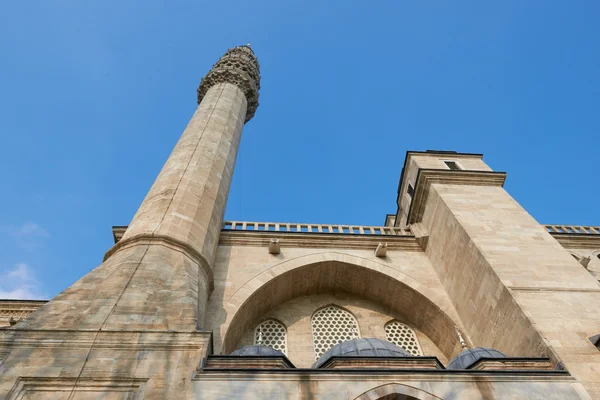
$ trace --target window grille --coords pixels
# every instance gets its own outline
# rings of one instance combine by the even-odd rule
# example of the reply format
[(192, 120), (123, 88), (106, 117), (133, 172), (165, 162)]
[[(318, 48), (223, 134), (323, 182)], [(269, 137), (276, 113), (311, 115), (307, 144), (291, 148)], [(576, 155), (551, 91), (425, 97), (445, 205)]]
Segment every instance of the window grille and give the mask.
[(318, 360), (324, 353), (337, 344), (360, 337), (357, 321), (351, 313), (335, 306), (328, 306), (314, 313), (311, 319), (311, 322), (315, 355), (315, 360)]
[(415, 356), (421, 356), (422, 352), (415, 333), (413, 329), (395, 320), (385, 324), (385, 331), (387, 340), (392, 343), (400, 347)]
[(287, 348), (286, 329), (284, 325), (277, 321), (271, 319), (263, 322), (256, 327), (254, 335), (254, 345), (260, 345), (267, 346), (279, 351), (287, 355)]

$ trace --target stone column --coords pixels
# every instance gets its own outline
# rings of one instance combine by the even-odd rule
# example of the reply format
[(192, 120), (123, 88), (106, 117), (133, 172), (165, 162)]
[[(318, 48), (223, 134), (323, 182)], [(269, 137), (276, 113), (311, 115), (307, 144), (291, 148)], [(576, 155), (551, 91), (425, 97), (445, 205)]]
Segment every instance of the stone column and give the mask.
[(198, 108), (133, 219), (123, 237), (105, 256), (104, 262), (50, 302), (41, 310), (25, 322), (30, 328), (55, 329), (73, 328), (84, 329), (100, 329), (173, 330), (186, 331), (202, 328), (207, 300), (213, 286), (212, 270), (243, 125), (252, 118), (257, 108), (260, 79), (258, 62), (251, 48), (243, 46), (231, 49), (223, 55), (201, 82), (198, 91)]

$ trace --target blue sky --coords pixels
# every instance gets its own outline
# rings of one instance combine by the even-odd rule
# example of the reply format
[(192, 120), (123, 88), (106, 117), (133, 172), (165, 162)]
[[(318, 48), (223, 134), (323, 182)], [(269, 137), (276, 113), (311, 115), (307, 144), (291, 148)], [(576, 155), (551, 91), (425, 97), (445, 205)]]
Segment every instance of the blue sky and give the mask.
[(381, 225), (386, 213), (395, 212), (396, 187), (406, 150), (440, 149), (482, 153), (491, 168), (509, 173), (505, 188), (541, 223), (600, 225), (598, 167), (599, 163), (600, 93), (600, 3), (596, 1), (388, 1), (366, 2), (330, 1), (74, 1), (45, 0), (4, 3), (0, 17), (0, 138), (0, 182), (0, 297), (53, 297), (100, 263), (104, 252), (112, 245), (111, 225), (127, 225), (196, 108), (195, 93), (200, 79), (227, 48), (250, 41), (261, 62), (262, 84), (260, 106), (254, 119), (245, 128), (226, 214), (226, 219)]

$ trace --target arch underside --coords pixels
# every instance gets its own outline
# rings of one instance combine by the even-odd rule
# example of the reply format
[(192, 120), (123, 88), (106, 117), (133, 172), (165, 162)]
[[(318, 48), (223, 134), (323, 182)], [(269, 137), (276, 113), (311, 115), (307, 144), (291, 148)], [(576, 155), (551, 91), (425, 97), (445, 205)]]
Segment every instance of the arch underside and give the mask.
[(441, 400), (441, 398), (419, 389), (405, 385), (394, 383), (386, 384), (370, 390), (356, 398), (355, 400)]
[[(343, 291), (380, 304), (407, 323), (427, 335), (448, 359), (460, 348), (455, 336), (455, 325), (459, 325), (427, 297), (406, 283), (390, 275), (399, 271), (375, 262), (365, 267), (365, 260), (357, 258), (363, 265), (336, 260), (329, 260), (306, 263), (297, 263), (294, 267), (284, 266), (285, 262), (264, 272), (241, 288), (238, 293), (246, 292), (251, 293), (241, 304), (228, 326), (221, 349), (223, 354), (229, 354), (243, 335), (260, 317), (281, 304), (296, 297)], [(387, 268), (389, 273), (381, 272)], [(321, 255), (320, 259), (326, 258)]]

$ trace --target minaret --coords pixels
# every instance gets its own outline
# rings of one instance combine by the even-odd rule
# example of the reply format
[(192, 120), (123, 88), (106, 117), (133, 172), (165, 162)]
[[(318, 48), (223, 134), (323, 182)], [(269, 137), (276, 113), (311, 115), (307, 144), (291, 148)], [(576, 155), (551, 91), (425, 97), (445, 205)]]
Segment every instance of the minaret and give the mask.
[(122, 238), (105, 256), (104, 262), (50, 302), (22, 325), (38, 329), (63, 329), (184, 330), (202, 328), (207, 300), (213, 286), (212, 270), (243, 126), (253, 117), (258, 105), (260, 81), (258, 61), (249, 46), (240, 46), (227, 51), (201, 81), (198, 91), (198, 107)]

